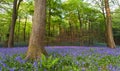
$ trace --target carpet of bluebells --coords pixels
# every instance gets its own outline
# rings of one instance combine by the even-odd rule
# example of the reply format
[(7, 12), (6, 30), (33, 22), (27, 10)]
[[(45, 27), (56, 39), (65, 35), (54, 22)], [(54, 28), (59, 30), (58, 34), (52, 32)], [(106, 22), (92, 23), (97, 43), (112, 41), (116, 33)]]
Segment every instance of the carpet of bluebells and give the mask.
[(0, 48), (0, 71), (120, 71), (120, 48), (110, 49), (112, 48), (102, 47), (88, 47), (70, 46), (48, 46), (50, 47), (45, 47), (49, 55), (48, 57), (45, 57), (43, 54), (40, 60), (34, 61), (27, 61), (23, 58), (25, 58), (25, 54), (27, 50), (27, 47), (23, 47), (7, 48)]

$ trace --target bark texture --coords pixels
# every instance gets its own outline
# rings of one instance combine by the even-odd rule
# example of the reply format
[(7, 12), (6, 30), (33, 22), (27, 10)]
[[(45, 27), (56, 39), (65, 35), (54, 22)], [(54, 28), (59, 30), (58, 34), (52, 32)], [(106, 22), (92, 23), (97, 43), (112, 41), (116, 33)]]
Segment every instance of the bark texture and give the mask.
[(115, 48), (116, 47), (113, 36), (112, 29), (112, 24), (110, 11), (109, 4), (109, 0), (104, 0), (106, 13), (106, 31), (107, 39), (107, 43), (108, 47), (113, 48)]
[(46, 0), (34, 0), (35, 1), (35, 5), (34, 9), (35, 7), (34, 12), (33, 21), (32, 30), (29, 43), (27, 54), (26, 58), (28, 59), (32, 59), (33, 60), (37, 59), (41, 57), (41, 54), (47, 55), (47, 53), (44, 47), (44, 43), (45, 31), (46, 15)]

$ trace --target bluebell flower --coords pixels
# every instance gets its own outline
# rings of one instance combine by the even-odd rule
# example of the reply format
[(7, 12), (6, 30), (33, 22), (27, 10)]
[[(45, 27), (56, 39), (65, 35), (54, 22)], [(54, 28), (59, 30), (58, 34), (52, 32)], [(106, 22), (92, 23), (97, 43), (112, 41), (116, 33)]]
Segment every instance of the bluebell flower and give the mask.
[(8, 66), (4, 63), (2, 63), (3, 67), (7, 67)]
[(0, 61), (0, 63), (3, 67), (7, 67), (7, 66), (4, 62)]
[(115, 67), (114, 68), (113, 66), (112, 71), (117, 71)]
[(25, 59), (24, 61), (20, 56), (18, 56), (14, 59), (17, 61), (21, 63), (25, 63)]
[(98, 67), (98, 71), (101, 71), (103, 69), (100, 67)]
[(19, 61), (20, 60), (21, 60), (23, 59), (19, 56), (18, 55), (15, 59)]
[(34, 70), (34, 71), (38, 71), (38, 62), (36, 61), (35, 60), (33, 64)]
[(110, 70), (114, 69), (113, 68), (113, 66), (111, 64), (106, 67)]
[(15, 71), (15, 69), (14, 68), (10, 68), (9, 71)]
[(85, 67), (82, 67), (82, 71), (85, 71), (86, 70)]
[(34, 61), (33, 66), (35, 68), (39, 67), (38, 66), (38, 62), (36, 61)]
[(79, 62), (77, 61), (74, 63), (77, 65), (79, 65)]
[(86, 62), (82, 62), (82, 65), (86, 64), (84, 63)]

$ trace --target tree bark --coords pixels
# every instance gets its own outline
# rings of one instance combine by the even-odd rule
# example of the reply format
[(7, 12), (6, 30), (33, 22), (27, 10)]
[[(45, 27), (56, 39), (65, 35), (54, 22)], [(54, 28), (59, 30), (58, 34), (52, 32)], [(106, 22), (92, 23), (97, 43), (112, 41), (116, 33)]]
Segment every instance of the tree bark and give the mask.
[(82, 30), (82, 23), (81, 16), (79, 10), (78, 11), (78, 18), (80, 26), (80, 30)]
[(17, 17), (17, 8), (16, 10), (17, 4), (17, 0), (14, 0), (13, 4), (13, 8), (12, 21), (10, 26), (10, 30), (8, 43), (8, 47), (13, 47), (14, 45), (14, 33), (15, 25)]
[[(61, 23), (59, 23), (59, 35), (61, 35), (61, 28), (62, 30), (61, 26)], [(58, 38), (58, 41), (61, 42), (61, 36)]]
[(13, 47), (14, 45), (14, 31), (17, 18), (18, 14), (18, 10), (21, 2), (23, 0), (19, 0), (18, 4), (17, 5), (17, 0), (14, 0), (13, 5), (13, 10), (12, 19), (10, 27), (9, 37), (8, 42), (8, 47)]
[(109, 1), (108, 0), (104, 0), (105, 4), (106, 16), (106, 29), (107, 39), (107, 43), (108, 47), (113, 48), (115, 48), (116, 47), (113, 36), (112, 29), (112, 24), (110, 10), (109, 5)]
[(23, 39), (25, 43), (26, 40), (26, 28), (27, 20), (27, 16), (25, 19), (25, 22), (23, 30)]
[(30, 59), (35, 60), (40, 58), (41, 56), (41, 54), (47, 55), (47, 53), (44, 47), (44, 42), (45, 34), (45, 30), (46, 16), (46, 0), (34, 0), (35, 2), (35, 6), (33, 19), (32, 32), (30, 38), (28, 49), (26, 59)]
[(17, 40), (17, 42), (19, 42), (20, 34), (20, 27), (21, 21), (21, 17), (19, 15), (19, 19), (18, 28)]

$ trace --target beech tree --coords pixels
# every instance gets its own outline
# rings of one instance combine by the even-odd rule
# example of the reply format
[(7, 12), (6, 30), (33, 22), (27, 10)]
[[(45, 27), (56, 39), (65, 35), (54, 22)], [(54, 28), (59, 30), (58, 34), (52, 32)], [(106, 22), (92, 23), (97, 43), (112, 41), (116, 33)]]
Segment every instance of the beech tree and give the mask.
[(33, 22), (31, 35), (30, 38), (28, 49), (26, 59), (37, 59), (41, 57), (41, 54), (47, 55), (47, 53), (44, 47), (44, 43), (45, 31), (46, 15), (46, 0), (34, 0), (34, 4), (35, 2), (34, 6), (35, 4), (34, 11)]
[(13, 5), (13, 9), (12, 20), (10, 25), (10, 29), (8, 43), (8, 47), (13, 47), (14, 45), (14, 31), (17, 18), (18, 14), (18, 10), (21, 2), (23, 1), (21, 0), (14, 0)]
[(112, 23), (110, 11), (109, 4), (109, 0), (104, 0), (105, 5), (106, 17), (106, 31), (107, 39), (107, 43), (108, 47), (113, 48), (115, 48), (116, 47), (113, 36), (112, 29)]

